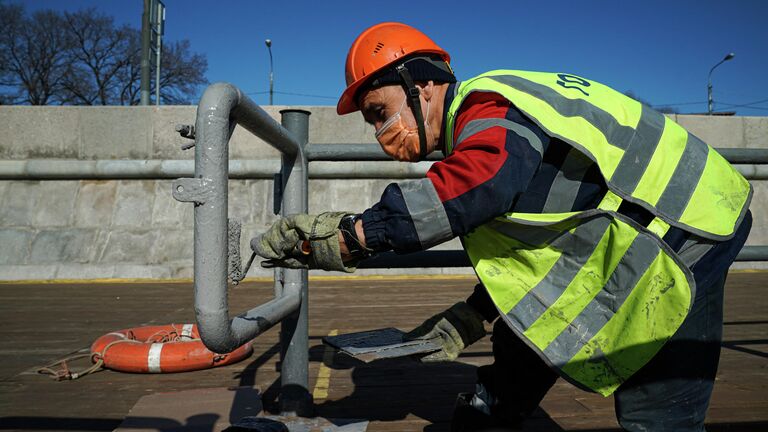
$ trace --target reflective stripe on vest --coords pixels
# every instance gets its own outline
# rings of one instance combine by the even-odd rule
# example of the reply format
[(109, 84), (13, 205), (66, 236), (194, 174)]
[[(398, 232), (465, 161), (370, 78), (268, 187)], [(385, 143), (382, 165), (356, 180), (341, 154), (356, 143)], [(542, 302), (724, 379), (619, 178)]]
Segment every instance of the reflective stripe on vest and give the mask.
[(454, 144), (453, 129), (456, 113), (464, 99), (474, 91), (498, 92), (509, 100), (549, 135), (569, 143), (597, 163), (608, 187), (621, 197), (644, 207), (670, 224), (712, 240), (725, 240), (730, 238), (746, 212), (752, 191), (748, 182), (714, 150), (670, 119), (630, 98), (596, 82), (565, 74), (501, 70), (490, 72), (461, 83), (448, 112), (445, 131), (447, 149), (450, 154)]
[(664, 222), (659, 220), (654, 232), (615, 212), (622, 199), (609, 192), (600, 209), (562, 214), (530, 214), (510, 213), (478, 228), (464, 238), (464, 245), (476, 271), (507, 324), (551, 366), (560, 371), (562, 376), (578, 386), (607, 396), (652, 358), (684, 321), (695, 293), (695, 284), (691, 273), (659, 237), (664, 231)]

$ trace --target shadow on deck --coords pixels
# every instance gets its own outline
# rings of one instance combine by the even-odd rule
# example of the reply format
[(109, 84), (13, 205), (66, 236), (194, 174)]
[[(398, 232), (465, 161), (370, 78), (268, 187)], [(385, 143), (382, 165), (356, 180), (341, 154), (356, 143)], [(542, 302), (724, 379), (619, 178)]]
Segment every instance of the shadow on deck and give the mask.
[[(278, 327), (254, 340), (255, 355), (240, 363), (222, 368), (178, 374), (142, 375), (103, 371), (75, 381), (56, 382), (35, 373), (35, 368), (88, 348), (91, 342), (104, 333), (134, 326), (194, 321), (191, 283), (157, 283), (61, 284), (0, 284), (0, 430), (40, 431), (45, 430), (74, 431), (145, 430), (166, 431), (181, 430), (216, 431), (245, 415), (256, 415), (262, 408), (274, 412), (279, 388), (279, 366)], [(407, 359), (384, 360), (366, 364), (333, 352), (322, 345), (321, 338), (333, 332), (346, 333), (390, 326), (407, 329), (468, 295), (474, 283), (472, 278), (437, 277), (433, 278), (356, 278), (344, 280), (312, 280), (310, 286), (310, 392), (314, 392), (317, 414), (329, 418), (354, 418), (370, 420), (369, 431), (447, 431), (456, 394), (473, 390), (476, 367), (493, 361), (488, 337), (474, 345), (453, 364), (422, 365)], [(768, 431), (768, 297), (765, 292), (768, 273), (737, 272), (730, 274), (726, 291), (724, 341), (716, 387), (708, 415), (708, 431)], [(547, 395), (540, 410), (523, 427), (529, 431), (617, 431), (612, 399), (586, 393), (560, 380)], [(272, 282), (248, 282), (230, 291), (230, 308), (235, 312), (246, 310), (271, 298)]]

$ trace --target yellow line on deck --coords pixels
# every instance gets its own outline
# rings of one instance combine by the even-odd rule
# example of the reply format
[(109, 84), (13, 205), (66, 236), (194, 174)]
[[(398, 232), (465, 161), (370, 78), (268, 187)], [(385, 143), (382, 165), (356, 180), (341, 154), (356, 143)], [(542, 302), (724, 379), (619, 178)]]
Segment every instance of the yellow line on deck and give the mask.
[[(319, 369), (315, 387), (313, 391), (313, 397), (315, 401), (327, 399), (330, 385), (330, 379), (331, 369), (326, 365), (332, 363), (334, 351), (332, 347), (326, 345), (322, 362)], [(333, 329), (327, 336), (334, 336), (338, 335), (338, 329)]]
[(0, 285), (7, 284), (21, 285), (28, 284), (26, 285), (63, 284), (129, 284), (152, 283), (191, 283), (193, 280), (189, 278), (167, 279), (135, 278), (97, 278), (93, 279), (36, 279), (14, 280), (6, 280), (0, 281)]

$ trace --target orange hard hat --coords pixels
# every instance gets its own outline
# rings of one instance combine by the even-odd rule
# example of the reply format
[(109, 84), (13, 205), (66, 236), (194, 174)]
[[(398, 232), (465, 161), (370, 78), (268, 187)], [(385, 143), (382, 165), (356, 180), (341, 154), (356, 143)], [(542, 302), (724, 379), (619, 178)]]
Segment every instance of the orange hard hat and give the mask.
[(361, 33), (352, 45), (347, 55), (345, 73), (347, 87), (341, 96), (337, 105), (337, 113), (341, 115), (360, 110), (356, 97), (359, 89), (374, 75), (378, 72), (386, 69), (405, 57), (420, 53), (438, 55), (446, 63), (450, 62), (450, 55), (423, 33), (416, 29), (405, 24), (393, 22), (386, 22), (372, 26)]

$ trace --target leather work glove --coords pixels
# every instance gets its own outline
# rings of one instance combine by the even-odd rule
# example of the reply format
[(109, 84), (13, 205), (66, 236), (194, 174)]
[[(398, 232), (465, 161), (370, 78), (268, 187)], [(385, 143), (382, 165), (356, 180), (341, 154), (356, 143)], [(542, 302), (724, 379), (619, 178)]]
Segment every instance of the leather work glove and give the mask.
[(464, 302), (459, 302), (442, 312), (428, 319), (420, 326), (404, 335), (404, 340), (427, 339), (439, 339), (438, 343), (441, 344), (441, 350), (420, 358), (421, 363), (454, 361), (463, 349), (480, 339), (486, 334), (483, 323), (483, 316), (471, 306)]
[[(281, 267), (300, 269), (317, 269), (353, 272), (355, 267), (346, 265), (342, 262), (339, 241), (339, 231), (338, 226), (342, 217), (351, 213), (345, 212), (328, 212), (317, 215), (298, 214), (282, 218), (276, 222), (265, 232), (250, 241), (251, 249), (258, 255), (266, 259), (261, 265), (266, 268)], [(312, 251), (302, 251), (301, 242), (308, 239)]]

